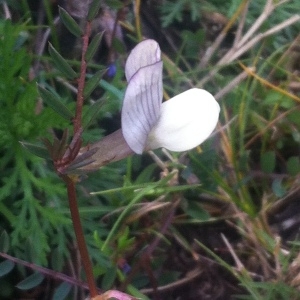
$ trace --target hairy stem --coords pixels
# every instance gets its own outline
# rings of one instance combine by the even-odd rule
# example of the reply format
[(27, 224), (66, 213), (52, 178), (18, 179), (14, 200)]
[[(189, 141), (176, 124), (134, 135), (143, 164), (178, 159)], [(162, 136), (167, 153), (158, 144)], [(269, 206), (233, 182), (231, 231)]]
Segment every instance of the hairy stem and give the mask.
[(85, 58), (88, 47), (90, 34), (91, 34), (91, 24), (90, 22), (86, 22), (84, 35), (82, 37), (83, 42), (82, 51), (81, 63), (80, 76), (78, 80), (78, 90), (77, 94), (76, 111), (74, 122), (74, 133), (78, 132), (81, 129), (82, 125), (82, 110), (84, 101), (84, 97), (83, 93), (85, 84), (86, 71), (87, 67), (87, 63)]
[(68, 175), (63, 175), (63, 179), (67, 186), (69, 204), (71, 215), (72, 220), (79, 251), (83, 265), (84, 270), (86, 274), (87, 282), (89, 287), (91, 298), (92, 298), (98, 295), (96, 285), (94, 279), (91, 261), (90, 260), (84, 236), (79, 213), (76, 197), (76, 192), (75, 183)]

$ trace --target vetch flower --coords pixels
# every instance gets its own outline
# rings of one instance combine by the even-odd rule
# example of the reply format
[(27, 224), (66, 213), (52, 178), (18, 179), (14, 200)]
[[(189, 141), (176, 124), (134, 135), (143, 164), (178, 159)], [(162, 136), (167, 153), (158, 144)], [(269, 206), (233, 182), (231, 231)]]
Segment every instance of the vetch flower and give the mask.
[(163, 94), (162, 81), (162, 65), (160, 48), (156, 41), (152, 40), (145, 40), (137, 45), (130, 54), (125, 65), (125, 72), (128, 85), (125, 94), (122, 111), (122, 129), (123, 135), (130, 148), (136, 153), (141, 154), (144, 150), (154, 149), (162, 147), (172, 151), (184, 151), (192, 149), (207, 139), (214, 129), (217, 123), (220, 110), (220, 106), (211, 94), (205, 90), (193, 88), (178, 95), (162, 103)]
[[(149, 39), (141, 42), (132, 50), (126, 62), (125, 69), (125, 74), (128, 84), (124, 97), (121, 115), (121, 129), (105, 137), (97, 143), (83, 148), (73, 166), (85, 171), (92, 171), (110, 162), (119, 160), (133, 153), (140, 154), (145, 151), (162, 147), (172, 151), (187, 151), (197, 146), (207, 139), (215, 128), (219, 118), (220, 106), (210, 93), (202, 89), (192, 88), (162, 103), (163, 95), (163, 85), (162, 81), (163, 67), (160, 48), (156, 41)], [(90, 164), (86, 163), (88, 157)]]

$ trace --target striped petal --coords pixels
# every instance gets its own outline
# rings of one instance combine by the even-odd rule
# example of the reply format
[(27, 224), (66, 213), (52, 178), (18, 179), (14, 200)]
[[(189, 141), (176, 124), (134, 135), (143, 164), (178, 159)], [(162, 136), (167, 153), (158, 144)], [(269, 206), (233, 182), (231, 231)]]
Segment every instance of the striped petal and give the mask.
[(130, 54), (126, 64), (126, 76), (129, 80), (129, 82), (125, 93), (121, 115), (122, 131), (125, 140), (129, 146), (135, 153), (140, 154), (144, 151), (147, 139), (150, 132), (157, 122), (159, 118), (162, 99), (163, 95), (162, 80), (162, 70), (163, 66), (160, 57), (160, 52), (157, 42), (150, 40), (146, 40), (135, 47)]
[(161, 61), (161, 52), (158, 44), (155, 40), (149, 39), (143, 41), (136, 45), (134, 49), (132, 50), (127, 59), (125, 66), (125, 72), (126, 80), (129, 82), (132, 77), (140, 68), (154, 64), (160, 61)]

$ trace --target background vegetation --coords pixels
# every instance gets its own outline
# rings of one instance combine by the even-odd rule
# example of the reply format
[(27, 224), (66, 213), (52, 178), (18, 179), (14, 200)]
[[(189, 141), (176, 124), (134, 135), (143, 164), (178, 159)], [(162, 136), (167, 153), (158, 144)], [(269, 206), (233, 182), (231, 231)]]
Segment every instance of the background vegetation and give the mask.
[[(104, 31), (102, 41), (88, 69), (87, 79), (100, 70), (101, 79), (84, 106), (84, 140), (87, 145), (120, 127), (120, 109), (125, 88), (124, 63), (131, 48), (144, 37), (156, 39), (162, 48), (164, 65), (164, 94), (166, 99), (191, 87), (204, 88), (215, 95), (221, 106), (220, 122), (214, 135), (200, 147), (187, 153), (170, 153), (160, 150), (140, 156), (136, 155), (106, 166), (82, 179), (78, 186), (80, 212), (98, 286), (103, 290), (116, 289), (143, 299), (299, 299), (300, 280), (299, 229), (300, 220), (299, 189), (300, 95), (300, 22), (298, 0), (282, 1), (268, 0), (218, 1), (185, 0), (117, 1), (102, 1), (100, 12), (93, 22), (93, 36)], [(83, 283), (77, 280), (84, 278), (73, 231), (64, 185), (54, 171), (51, 160), (43, 159), (26, 150), (28, 143), (41, 144), (41, 138), (61, 138), (63, 130), (71, 127), (71, 123), (41, 99), (36, 84), (47, 89), (71, 111), (75, 109), (76, 81), (66, 78), (49, 53), (49, 41), (77, 72), (80, 66), (81, 40), (69, 33), (58, 16), (58, 3), (81, 25), (87, 3), (80, 7), (83, 1), (27, 0), (1, 2), (0, 37), (0, 239), (0, 299), (84, 299), (87, 292)], [(41, 156), (44, 148), (33, 148)]]

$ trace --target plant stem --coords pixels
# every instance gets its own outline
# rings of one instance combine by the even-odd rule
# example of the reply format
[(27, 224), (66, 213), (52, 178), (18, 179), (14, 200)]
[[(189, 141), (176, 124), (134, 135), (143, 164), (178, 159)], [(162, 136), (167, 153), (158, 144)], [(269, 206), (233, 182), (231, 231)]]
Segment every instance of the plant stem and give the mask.
[(83, 288), (87, 290), (89, 289), (88, 285), (84, 282), (80, 280), (71, 277), (62, 273), (43, 267), (40, 266), (20, 259), (16, 257), (14, 257), (2, 252), (0, 252), (0, 257), (11, 261), (15, 263), (16, 264), (24, 266), (38, 272), (42, 274), (54, 278), (52, 279), (57, 279), (70, 284), (76, 286)]
[(83, 36), (82, 37), (83, 42), (82, 51), (81, 63), (80, 76), (78, 80), (78, 88), (76, 106), (76, 112), (74, 122), (74, 133), (78, 132), (81, 128), (82, 118), (82, 110), (84, 101), (84, 97), (83, 93), (85, 84), (86, 71), (87, 67), (87, 63), (85, 58), (88, 47), (90, 34), (91, 34), (91, 23), (87, 21), (85, 27), (85, 32)]
[[(68, 198), (71, 215), (72, 220), (79, 251), (86, 276), (91, 298), (95, 297), (98, 295), (96, 286), (93, 274), (92, 264), (90, 260), (84, 236), (79, 213), (76, 197), (76, 192), (75, 181), (67, 175), (62, 175), (62, 177), (65, 182), (67, 186)], [(76, 149), (76, 145), (80, 145), (82, 129), (82, 112), (84, 101), (84, 92), (87, 63), (85, 58), (89, 43), (89, 39), (91, 32), (91, 23), (87, 20), (85, 27), (84, 35), (82, 37), (83, 44), (82, 49), (80, 76), (78, 79), (78, 87), (77, 96), (75, 117), (73, 121), (74, 127), (73, 147), (75, 152), (80, 148)], [(66, 155), (70, 157), (71, 153), (66, 152)]]
[(142, 34), (141, 27), (140, 12), (140, 8), (141, 2), (140, 0), (136, 0), (135, 7), (135, 22), (137, 34), (138, 41), (142, 41)]
[(92, 298), (98, 295), (93, 273), (92, 265), (89, 256), (84, 236), (80, 218), (76, 197), (76, 192), (75, 183), (68, 175), (63, 175), (63, 179), (67, 186), (69, 204), (71, 215), (72, 220), (79, 251), (83, 265), (84, 270), (86, 274), (87, 282), (89, 287), (91, 298)]

